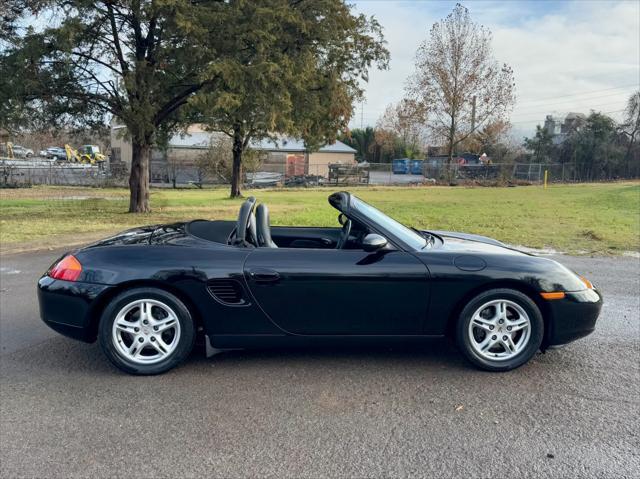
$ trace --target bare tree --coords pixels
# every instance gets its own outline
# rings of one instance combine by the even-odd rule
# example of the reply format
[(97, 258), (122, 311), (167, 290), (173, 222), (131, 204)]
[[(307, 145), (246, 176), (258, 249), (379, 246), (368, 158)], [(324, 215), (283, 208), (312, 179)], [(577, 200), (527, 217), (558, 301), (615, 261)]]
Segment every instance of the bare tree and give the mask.
[(398, 103), (388, 105), (384, 113), (377, 122), (375, 134), (376, 145), (380, 146), (383, 151), (394, 151), (398, 145), (403, 150), (402, 154), (412, 158), (421, 157), (426, 150), (425, 111), (418, 103), (413, 100), (405, 98)]
[(448, 154), (447, 169), (450, 181), (451, 164), (454, 152), (457, 146), (485, 124), (506, 118), (515, 101), (513, 71), (506, 63), (500, 66), (494, 57), (491, 45), (491, 33), (483, 26), (473, 22), (467, 9), (458, 3), (452, 12), (444, 19), (432, 26), (429, 38), (420, 45), (416, 55), (415, 72), (408, 80), (407, 95), (428, 113), (427, 125), (437, 138), (445, 142)]
[(625, 121), (623, 127), (623, 131), (628, 137), (628, 144), (625, 159), (629, 171), (631, 171), (631, 167), (632, 161), (631, 162), (633, 148), (637, 140), (637, 137), (640, 132), (640, 91), (636, 91), (629, 99), (625, 111)]
[(467, 151), (478, 154), (486, 153), (492, 157), (493, 151), (497, 145), (501, 144), (508, 135), (511, 126), (508, 122), (501, 120), (491, 122), (485, 123), (483, 127), (478, 129), (471, 135), (462, 142), (459, 145)]
[[(198, 180), (201, 184), (208, 180), (212, 180), (221, 181), (225, 183), (231, 183), (233, 174), (233, 142), (229, 137), (223, 134), (214, 134), (207, 150), (200, 155), (196, 161), (196, 165)], [(243, 159), (243, 170), (247, 173), (255, 173), (260, 167), (264, 158), (264, 152), (254, 149), (248, 149), (244, 152)]]

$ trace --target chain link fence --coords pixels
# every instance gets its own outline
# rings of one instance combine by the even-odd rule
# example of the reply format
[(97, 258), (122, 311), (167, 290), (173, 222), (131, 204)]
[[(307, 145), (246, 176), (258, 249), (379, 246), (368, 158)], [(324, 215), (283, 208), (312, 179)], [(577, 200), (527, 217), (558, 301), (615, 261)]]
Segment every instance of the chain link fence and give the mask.
[(104, 164), (87, 164), (58, 162), (51, 160), (0, 160), (0, 187), (21, 187), (35, 185), (82, 186), (100, 187), (115, 186), (125, 186), (128, 173), (125, 168), (112, 168)]
[[(568, 183), (593, 180), (593, 174), (586, 178), (574, 163), (555, 164), (529, 163), (501, 164), (453, 164), (448, 167), (444, 164), (432, 164), (427, 161), (412, 160), (406, 164), (391, 163), (377, 164), (357, 164), (334, 163), (306, 165), (270, 165), (266, 168), (259, 167), (254, 171), (245, 171), (244, 178), (245, 188), (274, 187), (351, 186), (378, 186), (387, 185), (402, 186), (442, 184), (483, 184), (488, 186), (512, 184), (543, 183), (546, 171), (548, 182)], [(128, 170), (124, 164), (113, 164), (95, 165), (48, 161), (0, 160), (0, 187), (17, 187), (37, 184), (104, 187), (111, 186), (127, 186)], [(152, 165), (150, 178), (154, 186), (179, 187), (229, 184), (227, 177), (205, 173), (193, 165), (174, 165), (159, 168)], [(614, 180), (622, 178), (599, 175), (596, 180)], [(627, 178), (639, 178), (640, 172), (636, 172)]]
[[(547, 182), (564, 183), (594, 181), (593, 175), (588, 177), (581, 173), (580, 169), (573, 163), (544, 164), (540, 163), (525, 164), (521, 163), (477, 164), (453, 164), (448, 167), (444, 164), (431, 164), (426, 161), (412, 161), (407, 165), (400, 165), (393, 163), (358, 165), (332, 164), (322, 165), (309, 165), (303, 174), (291, 174), (284, 168), (278, 171), (247, 173), (246, 182), (247, 186), (264, 187), (289, 186), (337, 186), (341, 185), (402, 186), (442, 184), (477, 184), (491, 186), (514, 184), (538, 184), (543, 182), (547, 173)], [(623, 179), (619, 177), (602, 174), (595, 178), (601, 181)], [(639, 171), (627, 178), (640, 178)]]

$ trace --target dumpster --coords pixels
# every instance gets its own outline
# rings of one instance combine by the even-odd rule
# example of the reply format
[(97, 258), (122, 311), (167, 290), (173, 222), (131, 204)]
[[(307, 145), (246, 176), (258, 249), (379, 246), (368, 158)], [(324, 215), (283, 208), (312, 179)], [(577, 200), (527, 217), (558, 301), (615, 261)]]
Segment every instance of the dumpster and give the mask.
[(392, 160), (392, 170), (393, 174), (408, 174), (410, 170), (410, 160), (406, 158), (402, 159), (396, 159)]
[(416, 175), (422, 175), (423, 173), (423, 160), (413, 159), (410, 162), (410, 173)]

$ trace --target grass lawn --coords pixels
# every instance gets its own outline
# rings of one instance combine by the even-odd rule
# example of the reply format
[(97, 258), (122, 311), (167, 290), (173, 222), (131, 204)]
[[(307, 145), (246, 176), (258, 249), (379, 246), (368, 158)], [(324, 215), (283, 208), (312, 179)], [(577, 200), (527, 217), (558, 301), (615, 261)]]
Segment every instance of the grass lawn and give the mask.
[[(402, 222), (416, 227), (469, 232), (490, 236), (511, 244), (537, 248), (550, 247), (564, 252), (614, 254), (626, 251), (640, 251), (640, 182), (603, 184), (554, 185), (545, 190), (538, 186), (506, 188), (424, 187), (391, 187), (349, 188), (356, 194)], [(0, 189), (0, 244), (4, 252), (43, 246), (52, 248), (78, 243), (134, 226), (199, 218), (235, 219), (241, 200), (229, 200), (227, 189), (182, 190), (154, 189), (151, 196), (153, 212), (147, 215), (127, 215), (128, 193), (125, 189), (105, 189), (39, 186), (28, 189)], [(337, 225), (336, 213), (326, 200), (331, 188), (258, 190), (248, 192), (269, 205), (273, 225)]]

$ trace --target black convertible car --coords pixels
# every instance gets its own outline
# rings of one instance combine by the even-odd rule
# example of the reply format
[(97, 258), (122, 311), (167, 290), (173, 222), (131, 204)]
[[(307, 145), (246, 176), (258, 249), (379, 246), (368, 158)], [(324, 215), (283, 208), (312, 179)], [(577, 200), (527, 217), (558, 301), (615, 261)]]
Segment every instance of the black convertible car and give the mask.
[(185, 223), (144, 227), (127, 231), (61, 257), (37, 283), (42, 320), (56, 331), (90, 343), (98, 339), (105, 354), (118, 368), (133, 374), (156, 374), (169, 370), (187, 357), (201, 332), (209, 352), (235, 348), (319, 344), (324, 341), (388, 341), (450, 336), (473, 364), (488, 371), (506, 371), (524, 364), (540, 349), (574, 340), (593, 332), (603, 299), (590, 282), (553, 260), (529, 255), (485, 236), (438, 231), (421, 231), (404, 226), (348, 192), (336, 192), (329, 197), (330, 204), (338, 210), (341, 227), (270, 227), (267, 207), (250, 197), (241, 206), (237, 222), (197, 220)]

